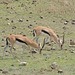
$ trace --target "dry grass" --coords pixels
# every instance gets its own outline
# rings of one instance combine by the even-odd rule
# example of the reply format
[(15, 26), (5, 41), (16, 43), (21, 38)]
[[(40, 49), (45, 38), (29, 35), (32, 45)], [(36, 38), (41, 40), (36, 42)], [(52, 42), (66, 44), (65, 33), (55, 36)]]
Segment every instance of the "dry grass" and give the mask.
[[(2, 69), (4, 71), (8, 71), (8, 74), (6, 75), (14, 75), (12, 74), (19, 75), (75, 75), (75, 58), (75, 54), (70, 52), (72, 51), (70, 50), (75, 50), (75, 48), (70, 48), (69, 45), (69, 40), (72, 39), (74, 40), (75, 38), (75, 25), (72, 24), (72, 19), (75, 19), (75, 0), (37, 0), (33, 5), (33, 0), (17, 0), (19, 1), (13, 0), (4, 0), (4, 2), (10, 2), (7, 4), (1, 3), (0, 6), (0, 69)], [(56, 33), (60, 35), (60, 39), (62, 39), (63, 32), (65, 32), (65, 43), (62, 51), (61, 52), (56, 44), (53, 46), (57, 49), (55, 50), (50, 50), (51, 47), (46, 45), (42, 52), (42, 55), (38, 54), (39, 53), (34, 54), (35, 58), (33, 58), (29, 52), (28, 47), (24, 52), (23, 59), (21, 58), (22, 48), (20, 46), (16, 45), (16, 51), (13, 50), (14, 55), (18, 56), (17, 57), (15, 60), (7, 51), (6, 53), (3, 60), (2, 59), (2, 55), (4, 47), (1, 47), (2, 44), (6, 45), (5, 44), (5, 40), (6, 36), (10, 35), (11, 34), (17, 34), (26, 35), (32, 39), (33, 39), (32, 32), (31, 32), (33, 29), (34, 28), (38, 26), (42, 26), (51, 27)], [(56, 62), (58, 66), (56, 69), (52, 70), (50, 67), (50, 65), (54, 62)], [(25, 61), (29, 64), (25, 66), (19, 66), (19, 64), (18, 60), (23, 61)], [(63, 73), (62, 74), (58, 74), (58, 69), (62, 69), (63, 71)], [(11, 70), (9, 69), (13, 67), (17, 67), (19, 69), (17, 70)], [(67, 25), (64, 25), (64, 23), (67, 19), (69, 21)], [(19, 19), (23, 19), (23, 22), (19, 22)], [(1, 72), (3, 71), (0, 71), (0, 75), (5, 75)], [(33, 25), (29, 28), (27, 27), (31, 25), (29, 24), (32, 24)], [(16, 26), (16, 28), (14, 29), (11, 28), (14, 26)], [(40, 36), (40, 40), (41, 40), (43, 36)], [(41, 15), (43, 18), (42, 20), (40, 17)], [(3, 0), (0, 0), (0, 2), (3, 2)], [(9, 18), (9, 20), (6, 20), (6, 18)], [(64, 26), (67, 29), (63, 29)], [(15, 66), (10, 66), (13, 64)], [(6, 50), (9, 51), (9, 48)], [(24, 4), (24, 6), (21, 5)], [(4, 39), (4, 41), (1, 40)], [(13, 24), (12, 22), (13, 19)], [(8, 24), (9, 22), (9, 26)], [(65, 50), (66, 49), (68, 50)], [(49, 50), (51, 51), (48, 51)]]

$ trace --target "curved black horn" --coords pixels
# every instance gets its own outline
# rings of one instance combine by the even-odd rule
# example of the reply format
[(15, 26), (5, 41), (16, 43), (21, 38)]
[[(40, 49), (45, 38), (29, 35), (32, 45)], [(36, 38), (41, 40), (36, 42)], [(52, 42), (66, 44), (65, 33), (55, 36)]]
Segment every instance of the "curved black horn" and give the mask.
[(40, 48), (40, 55), (41, 53), (41, 52), (45, 45), (46, 39), (45, 37), (43, 43), (41, 50)]
[(63, 40), (61, 46), (62, 49), (64, 42), (64, 36), (66, 35), (63, 35)]

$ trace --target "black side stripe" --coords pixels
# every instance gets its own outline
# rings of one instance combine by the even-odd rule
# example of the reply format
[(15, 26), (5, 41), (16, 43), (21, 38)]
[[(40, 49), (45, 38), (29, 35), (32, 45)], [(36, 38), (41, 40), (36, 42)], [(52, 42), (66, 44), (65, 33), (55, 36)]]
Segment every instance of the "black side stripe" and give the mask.
[(43, 32), (49, 35), (50, 37), (50, 35), (47, 31), (43, 30), (40, 30)]
[(16, 37), (16, 41), (23, 43), (25, 43), (27, 46), (27, 43), (17, 38)]

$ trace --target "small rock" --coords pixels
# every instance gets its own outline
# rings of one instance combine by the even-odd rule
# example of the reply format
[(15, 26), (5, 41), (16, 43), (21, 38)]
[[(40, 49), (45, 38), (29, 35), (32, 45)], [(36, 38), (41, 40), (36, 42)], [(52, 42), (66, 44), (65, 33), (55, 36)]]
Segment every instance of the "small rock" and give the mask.
[(1, 47), (4, 47), (6, 45), (2, 44)]
[(6, 20), (9, 20), (9, 18), (6, 18)]
[(53, 22), (55, 22), (54, 20)]
[(48, 55), (44, 53), (43, 55), (45, 56)]
[(69, 45), (69, 47), (75, 47), (75, 45)]
[(19, 0), (14, 0), (17, 1)]
[(37, 53), (36, 50), (33, 50), (32, 53)]
[(17, 67), (11, 67), (9, 70), (9, 71), (14, 70), (19, 70), (19, 68)]
[(69, 22), (69, 20), (66, 20), (66, 22)]
[(41, 19), (43, 19), (43, 16), (40, 16)]
[(11, 7), (6, 7), (8, 9)]
[(3, 74), (7, 74), (9, 72), (7, 71), (2, 71)]
[(71, 53), (75, 53), (75, 51), (71, 51)]
[(51, 57), (47, 56), (46, 59), (49, 59)]
[(3, 71), (1, 68), (0, 71)]
[(19, 19), (19, 22), (23, 22), (23, 19)]
[(55, 69), (57, 66), (56, 62), (54, 62), (50, 65), (51, 69)]
[(63, 29), (66, 30), (67, 29), (64, 25)]
[(72, 19), (72, 22), (75, 22), (75, 19)]
[(47, 51), (50, 51), (50, 49), (47, 49)]
[(13, 26), (12, 29), (16, 29), (16, 26)]
[(20, 62), (19, 66), (26, 66), (27, 64), (27, 62)]
[(67, 48), (63, 49), (66, 50), (67, 50)]
[(30, 20), (25, 20), (28, 21)]
[(48, 46), (51, 46), (51, 43), (49, 43)]
[(64, 22), (65, 25), (67, 25), (67, 22)]
[(22, 7), (26, 6), (22, 3), (21, 6)]
[(2, 31), (2, 33), (5, 33), (5, 31)]
[(32, 14), (32, 12), (28, 13), (31, 14)]
[(3, 17), (0, 17), (1, 20)]
[(20, 60), (17, 60), (17, 62), (20, 62)]
[(14, 52), (16, 50), (15, 46), (14, 48), (13, 46)]
[(75, 22), (72, 22), (72, 24), (75, 24)]
[(5, 4), (9, 4), (9, 2), (2, 2)]
[(13, 64), (10, 66), (15, 66)]
[(7, 25), (10, 25), (10, 23), (7, 23)]
[(52, 50), (57, 50), (54, 48), (54, 47), (50, 49)]
[(74, 40), (70, 40), (70, 45), (75, 45), (75, 41)]
[(11, 24), (12, 23), (15, 21), (11, 20)]
[(29, 25), (32, 26), (32, 24)]
[(59, 69), (58, 72), (59, 73), (63, 73), (63, 70)]
[(31, 28), (31, 26), (28, 26), (28, 28)]
[(0, 40), (3, 41), (4, 41), (4, 39)]
[(46, 44), (49, 44), (49, 42), (46, 42)]
[(61, 58), (61, 56), (58, 56), (58, 58)]

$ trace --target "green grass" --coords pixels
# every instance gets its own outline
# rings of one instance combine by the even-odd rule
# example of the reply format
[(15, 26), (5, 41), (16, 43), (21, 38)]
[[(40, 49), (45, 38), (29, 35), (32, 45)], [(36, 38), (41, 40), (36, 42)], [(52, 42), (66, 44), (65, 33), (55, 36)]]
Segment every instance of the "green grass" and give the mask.
[[(21, 75), (75, 75), (75, 54), (70, 52), (71, 50), (75, 50), (75, 48), (73, 48), (69, 47), (69, 40), (72, 39), (74, 40), (75, 38), (75, 25), (73, 25), (71, 24), (72, 20), (70, 19), (75, 19), (75, 0), (41, 0), (35, 0), (37, 1), (33, 4), (32, 5), (33, 0), (17, 0), (19, 1), (11, 0), (0, 0), (1, 3), (2, 1), (2, 4), (0, 3), (0, 69), (2, 69), (4, 71), (8, 71), (8, 74), (6, 75), (14, 75), (12, 74)], [(6, 36), (10, 35), (11, 34), (20, 34), (20, 32), (23, 36), (24, 34), (26, 35), (30, 38), (33, 39), (32, 32), (31, 32), (33, 29), (34, 28), (38, 26), (43, 26), (50, 27), (60, 36), (60, 40), (61, 38), (62, 40), (63, 32), (65, 32), (65, 43), (63, 47), (63, 50), (59, 50), (58, 46), (55, 43), (54, 48), (55, 46), (56, 50), (50, 50), (51, 47), (46, 45), (43, 50), (41, 55), (37, 52), (38, 53), (34, 54), (35, 58), (33, 58), (31, 52), (30, 54), (28, 48), (26, 48), (26, 50), (24, 52), (23, 58), (21, 58), (22, 49), (21, 46), (15, 45), (16, 49), (16, 51), (13, 50), (14, 55), (15, 55), (18, 57), (14, 59), (9, 53), (5, 52), (4, 60), (3, 58), (2, 60), (2, 55), (4, 48), (5, 47), (1, 47), (2, 44), (6, 45), (5, 44), (5, 40)], [(50, 67), (50, 65), (54, 62), (56, 62), (58, 66), (57, 67), (56, 69), (52, 70)], [(19, 66), (19, 63), (25, 61), (27, 62), (27, 65), (25, 66)], [(58, 73), (58, 69), (62, 69), (63, 71), (63, 73)], [(64, 23), (65, 21), (67, 20), (70, 22), (66, 25), (65, 26)], [(16, 67), (19, 69), (15, 70), (11, 70), (12, 67)], [(23, 22), (19, 22), (19, 19), (23, 19)], [(0, 75), (4, 75), (1, 70), (0, 72)], [(3, 2), (9, 2), (9, 4), (4, 4)], [(31, 28), (28, 28), (28, 25), (29, 27), (31, 23), (32, 24)], [(12, 29), (13, 26), (16, 26), (16, 29)], [(40, 40), (44, 37), (42, 36), (41, 35), (39, 40)], [(63, 29), (64, 26), (66, 27), (66, 30)], [(42, 20), (40, 17), (41, 15), (43, 18)], [(9, 18), (9, 20), (6, 20), (6, 18)], [(13, 23), (11, 22), (12, 20), (14, 21)], [(9, 51), (9, 48), (6, 50)], [(32, 13), (32, 14), (29, 13), (33, 12)], [(1, 40), (4, 39), (4, 41)], [(21, 5), (23, 4), (24, 6)], [(9, 25), (7, 24), (10, 23)], [(67, 50), (64, 49), (66, 48)], [(13, 65), (15, 66), (10, 66)], [(40, 42), (42, 42), (41, 40)], [(56, 22), (53, 22), (54, 21)], [(49, 50), (51, 51), (48, 51)]]

